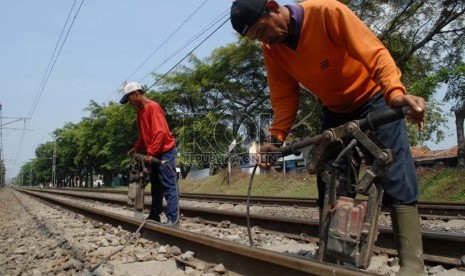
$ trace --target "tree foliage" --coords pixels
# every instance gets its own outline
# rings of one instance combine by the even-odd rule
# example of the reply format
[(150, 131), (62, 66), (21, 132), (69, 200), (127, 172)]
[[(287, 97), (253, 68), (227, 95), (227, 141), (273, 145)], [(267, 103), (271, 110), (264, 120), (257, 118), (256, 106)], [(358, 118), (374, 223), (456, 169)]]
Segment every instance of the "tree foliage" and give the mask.
[[(269, 95), (261, 50), (258, 44), (244, 39), (239, 39), (237, 43), (230, 44), (214, 50), (210, 56), (203, 61), (191, 55), (190, 67), (185, 66), (163, 78), (158, 95), (160, 102), (169, 103), (168, 114), (174, 120), (173, 128), (182, 158), (196, 157), (208, 155), (216, 158), (227, 152), (230, 144), (235, 140), (239, 143), (246, 144), (259, 139), (261, 126), (260, 119), (270, 113), (269, 100)], [(182, 160), (203, 166), (207, 164), (209, 160)]]
[(444, 134), (440, 127), (446, 122), (446, 113), (440, 109), (441, 105), (433, 100), (435, 93), (440, 87), (439, 73), (445, 68), (454, 68), (463, 61), (465, 46), (465, 0), (443, 0), (439, 1), (427, 0), (397, 0), (387, 1), (349, 0), (344, 2), (361, 17), (364, 22), (369, 26), (390, 51), (403, 75), (403, 81), (407, 88), (409, 93), (424, 97), (429, 103), (428, 116), (426, 126), (427, 131), (418, 134), (412, 127), (410, 131), (410, 138), (414, 145), (428, 140), (439, 141), (443, 140)]
[(455, 122), (457, 134), (458, 156), (458, 166), (463, 168), (465, 165), (465, 138), (464, 131), (465, 109), (465, 63), (461, 63), (461, 64), (454, 68), (453, 68), (440, 73), (444, 74), (445, 81), (444, 81), (447, 85), (447, 92), (445, 96), (444, 100), (448, 101), (453, 102), (451, 110), (454, 112), (456, 118)]
[[(251, 141), (264, 141), (273, 115), (270, 107), (269, 93), (261, 50), (259, 44), (239, 37), (236, 42), (217, 48), (203, 61), (191, 54), (189, 63), (166, 75), (154, 75), (158, 79), (155, 89), (147, 92), (148, 96), (161, 104), (164, 109), (167, 119), (177, 141), (180, 162), (204, 166), (228, 153), (231, 142), (235, 139), (239, 145), (235, 152), (242, 152)], [(454, 103), (452, 110), (455, 114), (459, 145), (459, 155), (465, 155), (463, 132), (463, 121), (465, 117), (464, 86), (464, 24), (465, 0), (409, 0), (405, 1), (397, 0), (388, 1), (374, 0), (345, 0), (346, 4), (358, 14), (388, 48), (403, 73), (403, 81), (410, 93), (421, 96), (428, 100), (428, 114), (426, 131), (419, 133), (413, 127), (408, 130), (413, 145), (420, 144), (426, 140), (440, 141), (444, 135), (440, 128), (446, 120), (440, 102), (434, 100), (435, 92), (442, 87), (448, 87), (445, 99)], [(126, 154), (137, 138), (134, 109), (128, 105), (122, 105), (111, 102), (103, 105), (91, 101), (86, 109), (89, 115), (77, 123), (68, 123), (54, 131), (55, 141), (39, 145), (36, 150), (36, 157), (22, 166), (15, 183), (27, 184), (30, 178), (35, 182), (46, 184), (50, 182), (53, 148), (56, 147), (56, 174), (58, 185), (76, 185), (84, 182), (91, 183), (94, 176), (103, 175), (105, 185), (109, 185), (115, 176), (127, 173), (128, 158)], [(321, 106), (312, 95), (302, 88), (300, 106), (292, 133), (296, 138), (314, 134), (320, 130)]]

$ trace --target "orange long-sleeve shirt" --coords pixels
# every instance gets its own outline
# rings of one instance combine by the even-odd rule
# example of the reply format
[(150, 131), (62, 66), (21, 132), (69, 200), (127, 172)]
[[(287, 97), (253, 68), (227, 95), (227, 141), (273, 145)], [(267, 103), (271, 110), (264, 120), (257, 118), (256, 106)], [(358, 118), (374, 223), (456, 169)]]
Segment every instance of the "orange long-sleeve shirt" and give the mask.
[(295, 50), (282, 43), (270, 45), (262, 43), (262, 48), (264, 56), (270, 92), (271, 103), (274, 111), (274, 118), (271, 128), (272, 135), (280, 140), (284, 141), (295, 119), (300, 98), (299, 83), (305, 87), (318, 97), (327, 108), (338, 113), (348, 113), (358, 108), (380, 90), (383, 94), (386, 102), (389, 106), (393, 98), (406, 93), (405, 89), (400, 80), (401, 74), (390, 54), (381, 42), (358, 17), (343, 4), (335, 0), (312, 0), (299, 3), (303, 8), (303, 20), (299, 40)]
[(175, 145), (175, 140), (170, 131), (162, 109), (159, 104), (151, 100), (143, 109), (137, 109), (137, 122), (139, 133), (139, 137), (134, 146), (137, 153), (145, 147), (147, 155), (158, 156), (172, 149)]

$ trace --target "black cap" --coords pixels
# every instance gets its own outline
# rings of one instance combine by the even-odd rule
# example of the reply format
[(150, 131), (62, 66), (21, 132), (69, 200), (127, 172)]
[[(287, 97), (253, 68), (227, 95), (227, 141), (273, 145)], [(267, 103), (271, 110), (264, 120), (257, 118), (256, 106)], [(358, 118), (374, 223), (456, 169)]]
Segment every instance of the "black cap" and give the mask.
[(245, 36), (250, 27), (261, 17), (265, 8), (266, 4), (268, 0), (235, 0), (232, 4), (230, 18), (233, 28), (239, 33), (243, 36)]

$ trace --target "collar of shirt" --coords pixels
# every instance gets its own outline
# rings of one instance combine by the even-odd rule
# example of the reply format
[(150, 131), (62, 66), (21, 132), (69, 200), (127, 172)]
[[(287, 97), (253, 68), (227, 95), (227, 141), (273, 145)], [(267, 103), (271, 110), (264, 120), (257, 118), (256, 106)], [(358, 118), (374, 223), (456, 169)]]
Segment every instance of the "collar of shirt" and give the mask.
[(303, 21), (303, 17), (304, 11), (302, 6), (297, 4), (290, 4), (284, 6), (288, 8), (288, 9), (290, 13), (290, 17), (289, 32), (286, 38), (283, 43), (284, 43), (290, 48), (293, 50), (296, 50), (299, 40), (301, 32)]

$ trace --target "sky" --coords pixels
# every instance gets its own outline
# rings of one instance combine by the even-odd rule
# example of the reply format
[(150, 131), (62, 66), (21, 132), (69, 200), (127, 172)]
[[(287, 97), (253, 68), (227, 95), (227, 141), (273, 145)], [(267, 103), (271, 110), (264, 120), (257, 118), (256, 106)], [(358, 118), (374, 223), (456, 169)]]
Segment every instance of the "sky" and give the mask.
[[(84, 110), (92, 100), (102, 104), (120, 100), (120, 95), (116, 92), (124, 81), (137, 81), (149, 86), (156, 81), (147, 74), (153, 72), (164, 74), (191, 51), (200, 58), (208, 57), (212, 50), (235, 41), (237, 36), (228, 21), (205, 41), (200, 43), (228, 18), (232, 0), (180, 0), (176, 1), (156, 0), (104, 0), (84, 1), (76, 17), (76, 13), (82, 0), (5, 0), (0, 2), (0, 36), (0, 95), (2, 131), (1, 136), (2, 157), (6, 165), (7, 179), (16, 176), (21, 166), (33, 158), (36, 146), (54, 140), (50, 134), (56, 129), (63, 127), (66, 122), (77, 123), (89, 113)], [(42, 81), (55, 48), (60, 49), (64, 39), (58, 40), (64, 28), (63, 39), (75, 16), (75, 20), (48, 79), (44, 86)], [(433, 149), (447, 148), (456, 144), (453, 120), (445, 141), (437, 145), (430, 143), (426, 145)], [(202, 35), (203, 31), (218, 19), (222, 19)], [(279, 4), (289, 4), (292, 0), (280, 0)], [(64, 24), (74, 3), (69, 22)]]

